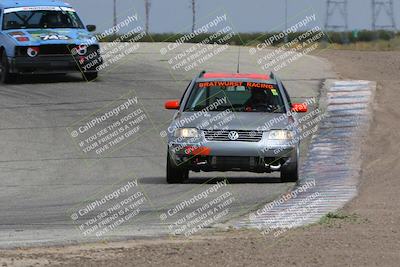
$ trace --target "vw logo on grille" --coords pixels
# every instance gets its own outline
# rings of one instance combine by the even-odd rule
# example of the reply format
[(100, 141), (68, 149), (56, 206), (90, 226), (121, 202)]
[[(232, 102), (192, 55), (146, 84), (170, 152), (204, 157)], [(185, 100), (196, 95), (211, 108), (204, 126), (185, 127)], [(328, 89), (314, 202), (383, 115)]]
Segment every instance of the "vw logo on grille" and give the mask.
[(238, 139), (239, 137), (239, 133), (235, 131), (230, 131), (228, 135), (228, 138), (233, 141)]

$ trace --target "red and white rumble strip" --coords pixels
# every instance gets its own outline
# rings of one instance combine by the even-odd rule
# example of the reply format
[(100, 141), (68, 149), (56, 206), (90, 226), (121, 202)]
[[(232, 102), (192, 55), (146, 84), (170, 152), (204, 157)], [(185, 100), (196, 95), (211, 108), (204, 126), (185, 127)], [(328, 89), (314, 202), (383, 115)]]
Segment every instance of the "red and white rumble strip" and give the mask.
[(376, 86), (376, 82), (364, 81), (349, 81), (327, 80), (325, 84), (326, 96), (321, 101), (326, 102), (326, 109), (324, 118), (320, 122), (317, 133), (312, 137), (309, 149), (308, 156), (301, 169), (301, 177), (299, 182), (292, 191), (284, 195), (279, 199), (265, 205), (244, 218), (228, 223), (236, 228), (258, 228), (267, 234), (271, 229), (283, 228), (291, 228), (318, 222), (323, 215), (341, 208), (357, 194), (357, 189), (361, 168), (361, 145), (367, 134), (372, 115), (372, 103)]

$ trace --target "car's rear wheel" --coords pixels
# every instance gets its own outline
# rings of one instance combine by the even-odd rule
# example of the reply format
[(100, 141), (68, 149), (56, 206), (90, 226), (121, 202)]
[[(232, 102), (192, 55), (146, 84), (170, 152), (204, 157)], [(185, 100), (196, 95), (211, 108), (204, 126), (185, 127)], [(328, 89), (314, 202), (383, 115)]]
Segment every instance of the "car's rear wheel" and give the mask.
[(15, 74), (11, 74), (9, 71), (9, 65), (6, 53), (3, 51), (2, 55), (1, 53), (0, 71), (0, 83), (9, 83), (15, 81)]
[(182, 166), (176, 166), (176, 165), (171, 158), (169, 153), (168, 151), (167, 160), (167, 183), (172, 184), (183, 183), (189, 176), (189, 170), (186, 168)]
[(98, 72), (84, 72), (82, 75), (83, 79), (87, 81), (92, 81), (98, 78)]

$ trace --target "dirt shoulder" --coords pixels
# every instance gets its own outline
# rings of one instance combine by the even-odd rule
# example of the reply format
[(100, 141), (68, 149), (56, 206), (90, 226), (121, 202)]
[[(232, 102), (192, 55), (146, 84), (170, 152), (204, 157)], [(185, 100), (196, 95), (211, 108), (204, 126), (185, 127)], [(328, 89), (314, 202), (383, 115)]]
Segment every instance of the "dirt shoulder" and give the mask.
[(331, 218), (328, 222), (289, 231), (276, 238), (272, 235), (264, 237), (256, 231), (231, 231), (224, 233), (211, 234), (190, 239), (173, 239), (119, 242), (52, 248), (41, 248), (0, 251), (0, 264), (4, 266), (47, 265), (82, 266), (190, 266), (263, 266), (267, 265), (276, 266), (296, 265), (301, 266), (349, 266), (400, 266), (400, 260), (400, 181), (399, 177), (400, 167), (399, 161), (400, 157), (400, 112), (397, 105), (400, 100), (400, 52), (323, 51), (318, 55), (326, 58), (336, 65), (336, 70), (343, 78), (373, 80), (379, 82), (375, 98), (374, 117), (368, 138), (363, 148), (363, 164), (359, 195), (343, 209), (341, 218)]

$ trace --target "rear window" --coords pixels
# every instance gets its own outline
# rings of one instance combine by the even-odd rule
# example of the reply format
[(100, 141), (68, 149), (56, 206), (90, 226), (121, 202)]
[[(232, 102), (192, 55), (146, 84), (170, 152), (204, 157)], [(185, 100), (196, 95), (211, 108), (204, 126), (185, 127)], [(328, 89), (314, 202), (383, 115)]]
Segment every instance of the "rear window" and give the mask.
[(219, 111), (230, 110), (236, 112), (258, 112), (281, 113), (285, 112), (283, 101), (279, 91), (276, 85), (266, 83), (250, 82), (222, 81), (217, 81), (213, 82), (203, 82), (197, 83), (191, 93), (184, 110), (187, 111), (199, 111), (209, 107), (213, 107), (212, 111)]

